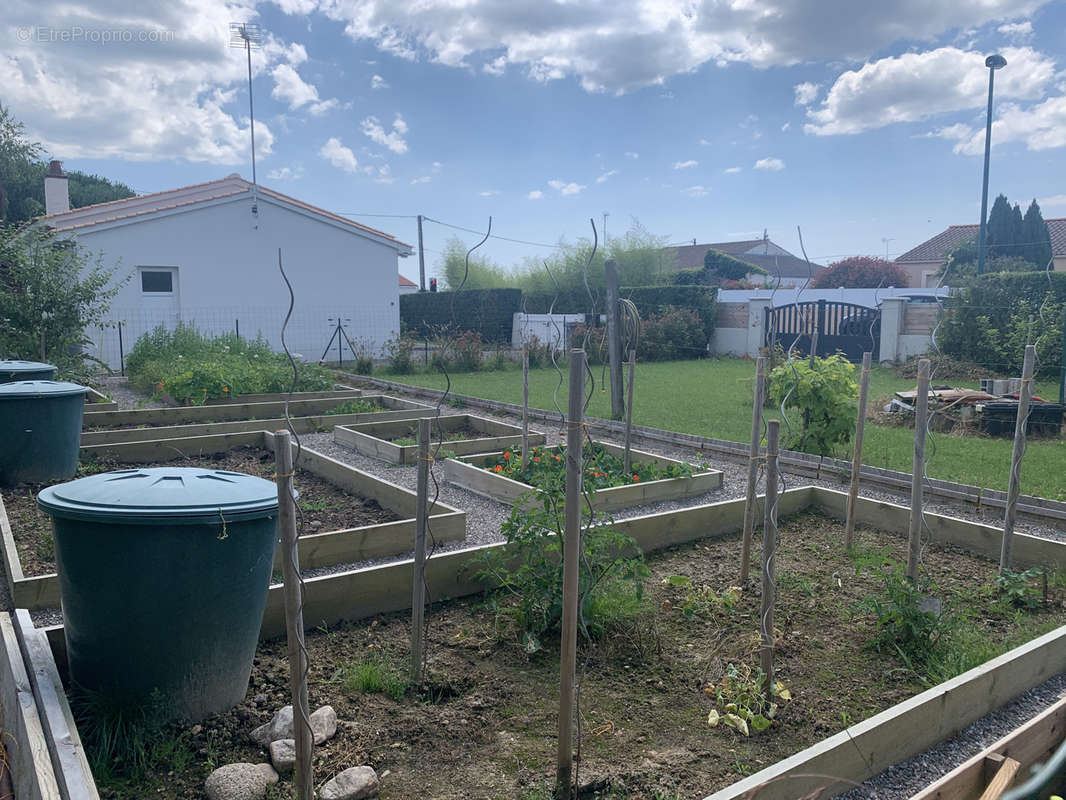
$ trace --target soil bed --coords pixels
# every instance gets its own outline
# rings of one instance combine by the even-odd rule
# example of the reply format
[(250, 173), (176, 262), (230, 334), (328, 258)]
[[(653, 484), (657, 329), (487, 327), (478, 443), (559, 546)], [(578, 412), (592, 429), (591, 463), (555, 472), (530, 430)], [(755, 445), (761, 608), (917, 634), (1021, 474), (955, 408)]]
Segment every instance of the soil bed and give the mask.
[[(303, 516), (303, 533), (325, 532), (400, 520), (400, 516), (372, 501), (352, 494), (304, 469), (296, 469), (295, 483), (299, 496), (298, 504)], [(21, 484), (3, 493), (3, 499), (25, 576), (49, 574), (56, 571), (51, 517), (38, 508), (35, 497), (46, 485)], [(106, 459), (94, 459), (79, 466), (79, 476), (110, 470), (142, 468), (156, 466), (197, 467), (246, 473), (267, 479), (273, 479), (276, 458), (271, 452), (261, 448), (240, 447), (223, 454), (178, 459), (159, 464), (152, 463), (130, 464), (109, 463)]]
[[(769, 730), (746, 738), (731, 727), (707, 725), (716, 698), (705, 690), (720, 681), (730, 665), (757, 665), (759, 592), (754, 581), (729, 605), (716, 601), (685, 615), (689, 591), (723, 593), (736, 581), (739, 540), (707, 540), (651, 556), (643, 609), (630, 618), (618, 620), (599, 643), (581, 645), (578, 657), (583, 747), (580, 769), (583, 797), (700, 798), (923, 690), (929, 683), (894, 657), (869, 648), (877, 623), (857, 605), (872, 594), (884, 599), (884, 554), (906, 563), (905, 541), (863, 529), (858, 557), (843, 552), (841, 524), (809, 512), (783, 522), (777, 558), (777, 676), (791, 693)], [(342, 720), (336, 738), (316, 750), (316, 783), (352, 765), (370, 764), (383, 774), (381, 798), (507, 798), (547, 800), (554, 775), (559, 650), (554, 642), (529, 655), (494, 603), (477, 598), (433, 606), (428, 616), (428, 690), (404, 691), (410, 615), (394, 614), (308, 634), (311, 708), (330, 703)], [(172, 744), (189, 757), (171, 757), (156, 765), (136, 787), (105, 788), (104, 797), (199, 798), (210, 768), (233, 761), (265, 762), (269, 757), (248, 740), (248, 733), (288, 700), (286, 646), (277, 640), (260, 646), (245, 704), (174, 736)], [(1051, 575), (1051, 600), (1026, 613), (1007, 607), (992, 588), (996, 564), (954, 550), (926, 546), (923, 561), (947, 612), (960, 616), (955, 673), (1066, 622), (1059, 580)], [(369, 672), (385, 683), (375, 691), (360, 690), (367, 682)], [(283, 780), (277, 796), (291, 797), (292, 785)]]
[[(463, 426), (449, 429), (444, 433), (444, 443), (450, 442), (486, 438), (490, 438), (494, 435), (474, 428), (468, 424)], [(411, 424), (408, 430), (388, 435), (378, 434), (369, 434), (376, 437), (400, 446), (408, 446), (417, 444), (417, 422)], [(431, 425), (431, 448), (441, 441), (440, 432)]]

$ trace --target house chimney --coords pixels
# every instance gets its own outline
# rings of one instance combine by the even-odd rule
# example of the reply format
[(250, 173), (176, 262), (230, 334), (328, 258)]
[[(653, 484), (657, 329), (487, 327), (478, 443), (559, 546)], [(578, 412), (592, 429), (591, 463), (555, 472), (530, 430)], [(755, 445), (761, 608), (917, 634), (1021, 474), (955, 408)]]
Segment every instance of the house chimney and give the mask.
[(51, 160), (44, 181), (46, 214), (50, 215), (70, 211), (68, 178), (63, 172), (61, 162), (57, 160)]

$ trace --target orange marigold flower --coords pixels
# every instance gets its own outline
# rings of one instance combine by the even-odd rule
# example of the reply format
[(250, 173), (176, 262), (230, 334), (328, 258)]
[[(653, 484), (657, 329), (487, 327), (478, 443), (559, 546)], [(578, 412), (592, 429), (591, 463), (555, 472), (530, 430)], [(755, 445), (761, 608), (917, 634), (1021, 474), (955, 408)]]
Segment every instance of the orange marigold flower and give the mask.
[(633, 482), (639, 482), (639, 476), (636, 474), (635, 474), (631, 477), (633, 478)]
[(229, 392), (229, 388), (227, 387), (223, 387), (222, 390), (224, 393), (228, 393)]
[(502, 465), (497, 464), (494, 468), (494, 471), (498, 473), (502, 471)]
[(538, 457), (534, 457), (532, 460), (537, 463), (540, 463), (541, 459)]
[(505, 451), (503, 454), (503, 458), (506, 460), (510, 459), (511, 455), (511, 451)]

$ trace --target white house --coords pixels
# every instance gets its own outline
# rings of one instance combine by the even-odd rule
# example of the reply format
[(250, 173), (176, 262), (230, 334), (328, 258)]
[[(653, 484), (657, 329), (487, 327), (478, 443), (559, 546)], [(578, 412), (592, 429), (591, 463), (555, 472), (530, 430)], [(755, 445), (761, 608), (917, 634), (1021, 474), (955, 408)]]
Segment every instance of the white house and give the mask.
[[(260, 333), (280, 350), (282, 324), (289, 302), (289, 292), (279, 270), (279, 252), (295, 296), (295, 308), (285, 336), (291, 350), (310, 360), (337, 357), (338, 319), (344, 335), (343, 355), (350, 359), (352, 348), (369, 347), (377, 351), (399, 328), (398, 258), (412, 254), (411, 247), (392, 236), (233, 175), (214, 181), (70, 210), (66, 182), (58, 163), (54, 162), (45, 181), (47, 212), (40, 222), (74, 237), (85, 250), (100, 254), (105, 264), (118, 264), (120, 276), (130, 276), (113, 303), (112, 320), (122, 323), (122, 348), (127, 354), (138, 336), (160, 324), (193, 323), (203, 332), (237, 331), (252, 338)], [(91, 332), (97, 356), (115, 368), (120, 362), (118, 326)]]

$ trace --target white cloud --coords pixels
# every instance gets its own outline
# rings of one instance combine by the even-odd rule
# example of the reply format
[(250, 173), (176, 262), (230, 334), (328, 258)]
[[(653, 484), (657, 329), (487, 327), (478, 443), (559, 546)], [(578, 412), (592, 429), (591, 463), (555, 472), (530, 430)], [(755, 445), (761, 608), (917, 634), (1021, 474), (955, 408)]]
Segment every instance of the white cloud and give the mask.
[(1033, 35), (1033, 30), (1032, 23), (1028, 20), (1014, 23), (1005, 23), (997, 27), (998, 32), (1006, 36), (1014, 41), (1028, 41)]
[(821, 84), (809, 82), (803, 82), (794, 86), (794, 93), (795, 95), (794, 104), (798, 106), (805, 106), (810, 104), (816, 100), (821, 90)]
[(701, 185), (693, 185), (695, 186), (690, 186), (681, 190), (681, 193), (693, 198), (698, 198), (706, 196), (709, 194), (709, 190)]
[(304, 167), (300, 164), (290, 168), (287, 166), (270, 170), (267, 175), (267, 178), (273, 180), (298, 180), (302, 178), (304, 174)]
[(428, 183), (432, 181), (432, 177), (428, 175), (424, 175), (412, 179), (410, 182), (411, 185), (414, 185)]
[(786, 122), (780, 128), (781, 132), (787, 132), (790, 128), (790, 122)]
[(431, 167), (434, 172), (439, 172), (442, 167), (442, 162), (435, 161), (431, 163)]
[(572, 182), (567, 182), (557, 179), (547, 181), (549, 186), (559, 192), (562, 196), (567, 196), (579, 194), (587, 186)]
[(480, 197), (491, 197), (499, 195), (501, 193), (497, 190), (483, 190), (478, 193)]
[(1043, 210), (1043, 208), (1066, 208), (1066, 194), (1059, 194), (1041, 198), (1037, 201)]
[(527, 199), (534, 200), (540, 199), (544, 196), (542, 190), (532, 190), (527, 195)]
[(705, 138), (701, 138), (699, 141), (699, 145), (704, 146), (711, 146), (712, 142), (709, 140)]
[[(359, 1), (319, 0), (318, 11), (342, 23), (351, 39), (370, 42), (381, 51), (411, 61), (423, 59), (454, 68), (470, 68), (478, 63), (491, 74), (513, 65), (537, 83), (573, 77), (587, 91), (624, 92), (651, 85), (662, 86), (671, 76), (693, 72), (703, 65), (736, 62), (765, 67), (811, 61), (852, 60), (884, 49), (896, 41), (925, 42), (958, 28), (960, 19), (975, 27), (1025, 18), (1049, 0), (897, 0), (891, 3), (851, 3), (846, 6), (847, 24), (841, 24), (841, 4), (809, 0), (750, 0), (734, 2), (619, 0), (610, 4), (545, 3), (534, 0), (363, 0)], [(280, 0), (284, 4), (305, 4), (310, 0)]]
[(618, 170), (610, 170), (596, 177), (596, 183), (601, 184), (607, 181), (611, 177), (617, 174)]
[(308, 111), (313, 115), (317, 116), (325, 113), (338, 105), (339, 101), (334, 98), (321, 101), (317, 88), (303, 80), (292, 66), (288, 64), (280, 64), (273, 69), (272, 73), (275, 83), (272, 93), (272, 97), (288, 104), (290, 110), (296, 110), (309, 104)]
[(691, 168), (698, 166), (699, 162), (696, 160), (687, 160), (683, 161), (675, 161), (672, 167), (675, 170), (679, 170)]
[(373, 90), (380, 90), (390, 88), (390, 86), (386, 80), (381, 76), (375, 73), (371, 78), (370, 87)]
[(343, 145), (339, 138), (332, 137), (319, 149), (319, 155), (325, 159), (333, 166), (348, 172), (355, 172), (358, 168), (358, 162), (352, 150)]
[[(1036, 151), (1066, 146), (1066, 94), (1050, 98), (1026, 108), (1010, 103), (1001, 106), (992, 126), (992, 147), (1017, 142), (1024, 143), (1028, 150)], [(937, 131), (938, 135), (959, 140), (954, 147), (954, 152), (966, 155), (978, 155), (984, 152), (985, 130), (983, 126), (973, 129), (963, 125), (957, 125)]]
[(639, 159), (639, 153), (630, 151), (626, 151), (624, 155), (628, 158), (636, 160)]
[[(988, 71), (984, 66), (984, 53), (943, 46), (934, 50), (881, 59), (843, 73), (837, 78), (820, 107), (807, 109), (809, 121), (804, 131), (819, 135), (852, 134), (898, 122), (913, 122), (943, 113), (983, 108), (987, 100)], [(1054, 60), (1028, 47), (1003, 49), (1009, 66), (997, 74), (996, 95), (997, 99), (1034, 100), (1043, 97), (1056, 72)]]
[(742, 172), (742, 168), (738, 166), (727, 168), (723, 170), (724, 174), (734, 174)]
[(768, 157), (757, 160), (754, 165), (755, 169), (774, 171), (779, 171), (784, 169), (785, 165), (784, 161), (778, 158)]
[(499, 76), (505, 73), (507, 61), (506, 57), (500, 56), (490, 62), (483, 63), (482, 70), (486, 73), (495, 76)]
[(390, 184), (394, 182), (394, 178), (391, 174), (391, 167), (387, 164), (383, 164), (376, 168), (369, 167), (364, 170), (373, 177), (374, 182), (382, 184)]
[(401, 154), (405, 153), (408, 148), (407, 141), (403, 138), (409, 128), (401, 115), (397, 114), (392, 125), (391, 131), (386, 131), (376, 116), (370, 116), (364, 119), (361, 124), (362, 132), (374, 142), (385, 147), (394, 153)]

